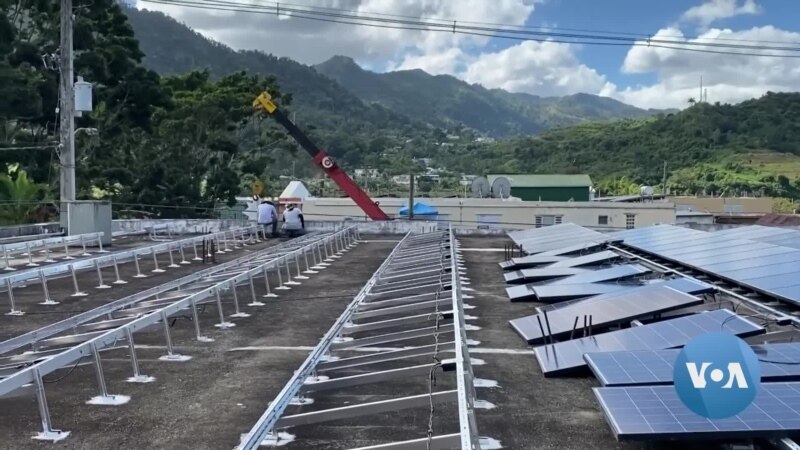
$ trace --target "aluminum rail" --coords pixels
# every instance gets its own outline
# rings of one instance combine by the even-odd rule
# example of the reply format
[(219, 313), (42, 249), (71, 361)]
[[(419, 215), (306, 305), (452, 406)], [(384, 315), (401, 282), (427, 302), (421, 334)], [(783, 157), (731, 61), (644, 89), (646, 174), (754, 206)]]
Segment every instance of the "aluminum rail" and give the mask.
[(104, 282), (101, 269), (113, 266), (118, 279), (113, 284), (122, 284), (125, 282), (119, 278), (118, 264), (134, 261), (137, 267), (137, 277), (145, 277), (139, 270), (139, 260), (143, 255), (152, 257), (155, 268), (152, 272), (164, 272), (158, 265), (157, 254), (169, 253), (170, 263), (167, 267), (180, 267), (175, 262), (174, 253), (177, 252), (181, 259), (180, 264), (190, 264), (186, 259), (186, 249), (194, 249), (194, 260), (201, 260), (197, 252), (198, 245), (209, 239), (217, 242), (218, 252), (232, 251), (228, 246), (228, 238), (233, 239), (235, 249), (240, 242), (255, 242), (262, 228), (258, 226), (241, 227), (205, 235), (201, 235), (174, 241), (162, 243), (75, 261), (59, 263), (17, 272), (12, 272), (0, 275), (0, 289), (6, 290), (11, 309), (8, 315), (23, 315), (22, 311), (17, 310), (14, 300), (13, 289), (21, 285), (26, 285), (36, 282), (41, 284), (44, 297), (43, 305), (54, 305), (59, 303), (50, 298), (47, 282), (50, 278), (72, 275), (75, 291), (74, 296), (85, 296), (78, 286), (76, 272), (94, 269), (98, 276), (99, 288), (110, 288)]
[(87, 244), (96, 243), (99, 247), (98, 253), (107, 253), (102, 246), (103, 232), (90, 233), (68, 236), (64, 236), (38, 239), (0, 245), (0, 253), (3, 259), (3, 271), (12, 271), (19, 270), (11, 265), (11, 259), (27, 256), (27, 267), (36, 267), (41, 264), (34, 262), (33, 257), (34, 252), (45, 251), (45, 260), (39, 262), (51, 263), (56, 261), (50, 258), (51, 251), (56, 248), (64, 250), (65, 254), (64, 259), (73, 259), (69, 253), (68, 247), (72, 245), (82, 245), (84, 254), (87, 254), (86, 249)]
[[(481, 449), (474, 415), (475, 397), (472, 369), (468, 354), (464, 308), (460, 285), (466, 281), (462, 280), (458, 243), (450, 230), (406, 235), (394, 249), (340, 316), (240, 443), (238, 449), (255, 449), (264, 444), (281, 445), (278, 429), (306, 424), (312, 424), (411, 408), (425, 407), (437, 403), (456, 403), (458, 407), (459, 434), (437, 435), (429, 427), (427, 438), (383, 444), (367, 448), (403, 449), (454, 448)], [(302, 406), (305, 394), (352, 388), (363, 385), (403, 380), (418, 376), (420, 380), (429, 380), (437, 370), (456, 375), (458, 390), (437, 391), (429, 384), (429, 393), (394, 397), (366, 403), (345, 403), (341, 406), (284, 416), (286, 406), (297, 400)], [(378, 344), (399, 345), (367, 355), (332, 357), (331, 352)], [(376, 364), (401, 361), (429, 357), (427, 365), (412, 360), (409, 365), (384, 367), (367, 367)], [(406, 341), (433, 338), (433, 345), (403, 346)], [(317, 375), (347, 369), (349, 374), (333, 377)], [(456, 354), (454, 359), (439, 359), (444, 352)], [(435, 411), (430, 408), (431, 421)]]
[(315, 242), (329, 234), (314, 232), (300, 237), (265, 249), (259, 252), (241, 257), (162, 284), (112, 302), (52, 324), (6, 340), (0, 343), (0, 356), (29, 345), (33, 345), (41, 340), (69, 330), (122, 309), (175, 289), (187, 288), (192, 283), (225, 271), (239, 267), (253, 260), (265, 257), (278, 257), (300, 246)]
[(362, 288), (309, 355), (292, 377), (286, 384), (249, 432), (242, 440), (237, 448), (241, 450), (247, 449), (252, 450), (258, 448), (272, 430), (292, 400), (300, 390), (308, 377), (312, 375), (316, 367), (328, 354), (333, 343), (339, 336), (341, 331), (349, 321), (352, 314), (356, 312), (360, 303), (366, 296), (370, 289), (377, 281), (379, 276), (406, 242), (411, 234), (410, 232), (405, 235)]
[(197, 313), (197, 305), (210, 297), (216, 297), (221, 320), (220, 328), (227, 328), (233, 324), (224, 322), (221, 299), (222, 293), (231, 290), (237, 311), (236, 317), (245, 317), (250, 315), (239, 313), (235, 286), (244, 283), (252, 283), (253, 278), (259, 277), (270, 269), (280, 272), (283, 266), (288, 270), (290, 262), (298, 263), (300, 256), (315, 248), (319, 253), (320, 247), (329, 245), (340, 253), (345, 251), (357, 242), (357, 230), (353, 227), (348, 227), (273, 259), (255, 264), (249, 264), (246, 268), (222, 278), (210, 285), (170, 303), (160, 305), (118, 327), (111, 330), (103, 330), (72, 347), (47, 357), (8, 376), (0, 381), (0, 397), (4, 397), (13, 392), (32, 384), (35, 388), (44, 430), (36, 438), (44, 440), (61, 440), (68, 434), (51, 428), (42, 377), (61, 368), (75, 363), (86, 357), (93, 357), (99, 387), (100, 395), (89, 401), (93, 404), (119, 404), (127, 402), (129, 398), (108, 394), (102, 371), (99, 351), (108, 348), (114, 348), (119, 342), (128, 342), (135, 373), (135, 377), (142, 377), (138, 372), (135, 360), (135, 348), (133, 344), (133, 333), (151, 328), (159, 323), (163, 324), (168, 354), (159, 359), (175, 361), (186, 361), (189, 357), (173, 353), (168, 322), (169, 317), (190, 308), (195, 327), (198, 332), (197, 339), (201, 341), (210, 341), (199, 334), (199, 321)]
[(53, 237), (63, 236), (63, 232), (59, 231), (61, 232), (57, 232), (23, 235), (6, 237), (4, 238), (0, 238), (0, 245), (5, 245), (5, 244), (21, 242), (38, 239), (45, 239)]
[(458, 252), (459, 243), (455, 238), (452, 225), (449, 230), (450, 238), (451, 259), (453, 266), (451, 273), (451, 286), (452, 310), (455, 316), (453, 321), (455, 342), (455, 357), (457, 381), (458, 403), (461, 449), (477, 450), (481, 448), (474, 411), (476, 396), (472, 370), (467, 341), (461, 284), (461, 276), (458, 269), (457, 263), (460, 256)]

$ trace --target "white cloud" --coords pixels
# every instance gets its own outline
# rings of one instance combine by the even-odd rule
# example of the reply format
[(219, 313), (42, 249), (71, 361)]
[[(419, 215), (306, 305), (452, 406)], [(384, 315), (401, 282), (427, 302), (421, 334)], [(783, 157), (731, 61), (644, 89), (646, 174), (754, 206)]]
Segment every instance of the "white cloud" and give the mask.
[(717, 20), (724, 19), (747, 14), (759, 14), (762, 8), (757, 4), (755, 0), (746, 0), (740, 5), (738, 0), (711, 0), (698, 6), (693, 7), (684, 12), (680, 19), (687, 22), (698, 22), (703, 29)]
[[(629, 73), (655, 73), (658, 77), (658, 83), (649, 86), (629, 87), (623, 90), (609, 89), (603, 93), (640, 107), (686, 107), (688, 97), (700, 98), (699, 85), (701, 75), (710, 102), (737, 102), (762, 95), (768, 91), (800, 91), (800, 58), (781, 58), (773, 57), (706, 53), (639, 46), (630, 49), (622, 66), (623, 71)], [(765, 26), (739, 31), (724, 29), (712, 29), (689, 41), (695, 43), (724, 42), (718, 39), (732, 39), (736, 40), (793, 42), (800, 41), (800, 33), (781, 30), (771, 26)], [(672, 40), (683, 35), (676, 28), (665, 28), (656, 33), (655, 38), (669, 36)], [(723, 51), (733, 52), (737, 50), (699, 46), (701, 50)], [(778, 51), (771, 51), (770, 54), (786, 54)]]
[[(464, 49), (483, 46), (490, 38), (442, 32), (381, 28), (307, 20), (282, 12), (280, 20), (275, 15), (217, 11), (152, 3), (140, 1), (138, 7), (164, 12), (208, 36), (237, 49), (255, 49), (281, 56), (286, 56), (307, 64), (319, 63), (336, 54), (348, 55), (362, 62), (397, 61), (394, 66), (400, 66), (405, 58), (443, 52), (454, 47)], [(387, 14), (407, 16), (407, 20), (432, 19), (487, 22), (522, 25), (534, 10), (534, 0), (410, 0), (398, 1), (376, 0), (307, 0), (302, 3), (310, 7), (335, 8), (353, 11), (363, 15)], [(257, 5), (265, 5), (257, 0), (244, 0)]]
[(542, 96), (564, 95), (582, 92), (598, 94), (606, 84), (606, 78), (580, 62), (574, 53), (575, 47), (569, 44), (526, 41), (498, 52), (481, 54), (471, 62), (462, 76), (468, 82), (481, 84), (489, 88), (499, 88), (512, 92), (522, 92)]

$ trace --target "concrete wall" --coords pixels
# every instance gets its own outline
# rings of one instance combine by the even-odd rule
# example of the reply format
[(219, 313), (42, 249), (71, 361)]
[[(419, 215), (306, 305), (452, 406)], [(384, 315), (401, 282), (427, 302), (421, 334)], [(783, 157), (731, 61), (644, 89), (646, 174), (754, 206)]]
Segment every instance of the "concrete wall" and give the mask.
[(0, 238), (7, 238), (20, 236), (44, 234), (49, 233), (56, 233), (60, 232), (60, 227), (58, 223), (40, 223), (38, 224), (33, 224), (17, 225), (0, 227)]
[(678, 207), (682, 205), (689, 206), (693, 211), (706, 212), (717, 214), (727, 213), (726, 206), (741, 209), (738, 213), (749, 214), (764, 214), (771, 213), (774, 201), (772, 197), (761, 197), (757, 198), (749, 197), (734, 198), (706, 197), (682, 197), (672, 196), (667, 199)]
[[(624, 229), (626, 225), (626, 214), (635, 214), (635, 227), (641, 227), (659, 223), (675, 224), (675, 209), (672, 203), (656, 203), (638, 204), (595, 202), (540, 202), (506, 201), (497, 199), (453, 198), (418, 199), (438, 209), (440, 214), (435, 220), (465, 228), (477, 228), (479, 224), (486, 228), (497, 228), (501, 227), (522, 229), (534, 226), (536, 215), (562, 215), (562, 221), (602, 230)], [(306, 220), (320, 221), (365, 220), (364, 214), (350, 198), (311, 198), (304, 201), (303, 210)], [(376, 198), (383, 210), (391, 216), (396, 216), (400, 207), (407, 205), (409, 199), (393, 198)], [(607, 224), (602, 226), (599, 222), (599, 216), (607, 216)]]

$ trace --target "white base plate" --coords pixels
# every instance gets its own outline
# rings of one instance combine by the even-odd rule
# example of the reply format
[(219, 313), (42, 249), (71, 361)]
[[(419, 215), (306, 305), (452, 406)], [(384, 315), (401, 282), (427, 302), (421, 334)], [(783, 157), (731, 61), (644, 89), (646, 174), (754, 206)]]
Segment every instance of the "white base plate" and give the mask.
[(231, 322), (222, 322), (224, 323), (220, 323), (214, 324), (215, 327), (223, 329), (231, 328), (236, 326), (236, 324)]
[(47, 305), (49, 306), (56, 305), (60, 304), (60, 302), (51, 300), (47, 301), (41, 302), (38, 304), (43, 305)]
[(202, 342), (211, 343), (209, 342), (214, 342), (215, 340), (216, 339), (204, 336), (199, 336), (198, 338), (197, 336), (197, 341)]
[(85, 403), (92, 405), (114, 406), (126, 404), (130, 401), (130, 396), (120, 395), (110, 395), (106, 396), (97, 396), (92, 398)]
[(309, 274), (317, 274), (318, 272), (314, 270), (307, 270), (302, 273)]
[(299, 276), (295, 276), (294, 279), (306, 280), (310, 278), (309, 277), (301, 275), (297, 275)]
[(112, 283), (113, 284), (119, 284), (117, 285), (127, 284), (127, 281), (123, 280), (117, 280)]
[(251, 315), (247, 313), (241, 312), (237, 313), (235, 313), (230, 315), (229, 317), (242, 318), (250, 317)]
[(144, 375), (140, 375), (138, 376), (130, 377), (126, 379), (127, 382), (132, 383), (150, 383), (155, 381), (155, 377)]
[(46, 441), (57, 442), (67, 438), (71, 433), (68, 431), (52, 430), (54, 431), (40, 432), (33, 436), (32, 435), (32, 439)]
[(22, 316), (26, 313), (24, 311), (16, 310), (5, 313), (5, 315), (10, 316)]
[(166, 271), (163, 269), (155, 269), (150, 272), (157, 273), (162, 273)]
[(271, 293), (269, 294), (264, 294), (263, 297), (268, 298), (274, 298), (278, 297), (278, 295)]
[(275, 287), (274, 290), (289, 290), (292, 288), (285, 286), (277, 286), (279, 287)]
[(302, 284), (300, 282), (292, 281), (288, 281), (283, 284), (288, 285), (298, 285)]
[(172, 354), (174, 355), (164, 355), (158, 358), (158, 359), (162, 361), (177, 362), (184, 362), (189, 360), (193, 358), (192, 357), (188, 355)]
[(81, 297), (88, 296), (88, 293), (84, 292), (77, 292), (72, 294), (71, 293), (71, 297)]
[(109, 289), (112, 287), (109, 285), (102, 284), (95, 287), (98, 289)]
[(249, 303), (248, 302), (247, 306), (254, 307), (266, 306), (265, 305), (265, 303), (257, 301)]

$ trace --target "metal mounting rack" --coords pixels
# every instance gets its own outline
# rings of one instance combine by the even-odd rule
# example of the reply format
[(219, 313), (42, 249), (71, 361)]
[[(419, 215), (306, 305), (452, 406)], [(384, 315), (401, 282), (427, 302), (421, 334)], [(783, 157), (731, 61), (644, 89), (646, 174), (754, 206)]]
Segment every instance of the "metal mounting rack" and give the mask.
[[(25, 258), (28, 260), (24, 267), (37, 267), (42, 263), (56, 263), (51, 254), (56, 249), (64, 251), (63, 259), (68, 261), (75, 258), (69, 254), (69, 246), (78, 245), (82, 247), (82, 255), (88, 256), (87, 245), (94, 243), (100, 247), (97, 253), (109, 253), (102, 247), (102, 239), (105, 233), (99, 232), (67, 236), (63, 236), (31, 240), (0, 245), (0, 253), (3, 259), (3, 271), (17, 271), (18, 267), (12, 267), (12, 259)], [(34, 254), (37, 252), (43, 252), (44, 261), (34, 261)]]
[[(42, 267), (8, 273), (0, 275), (0, 289), (5, 289), (11, 310), (6, 315), (23, 315), (24, 312), (16, 308), (13, 290), (17, 287), (37, 282), (41, 285), (44, 298), (42, 305), (55, 305), (60, 303), (51, 299), (47, 285), (49, 280), (64, 276), (72, 276), (74, 291), (73, 296), (78, 297), (88, 295), (80, 290), (76, 273), (85, 270), (95, 270), (98, 278), (98, 288), (104, 289), (112, 287), (104, 282), (101, 269), (108, 267), (114, 267), (116, 278), (111, 284), (125, 284), (126, 282), (120, 278), (118, 264), (134, 261), (137, 271), (136, 279), (146, 277), (140, 270), (139, 261), (142, 257), (151, 257), (155, 266), (154, 273), (165, 272), (158, 265), (158, 254), (168, 253), (170, 262), (167, 267), (174, 268), (191, 263), (187, 258), (187, 249), (193, 249), (193, 260), (198, 261), (203, 260), (198, 253), (198, 247), (204, 240), (212, 239), (217, 243), (218, 253), (228, 252), (243, 245), (257, 242), (263, 234), (262, 228), (258, 226), (241, 227), (205, 235), (201, 235), (182, 239), (89, 258), (52, 264)], [(180, 259), (179, 263), (174, 262), (176, 251)]]
[[(255, 307), (264, 306), (256, 293), (255, 280), (263, 277), (266, 290), (264, 297), (275, 297), (270, 288), (270, 276), (279, 278), (277, 289), (290, 289), (289, 285), (301, 284), (297, 280), (308, 279), (304, 274), (314, 274), (357, 243), (359, 234), (354, 226), (329, 234), (312, 234), (203, 271), (123, 299), (7, 341), (0, 343), (0, 353), (8, 353), (30, 345), (32, 351), (0, 358), (0, 398), (34, 392), (37, 398), (43, 429), (35, 439), (57, 441), (67, 437), (69, 432), (53, 429), (44, 389), (43, 376), (89, 357), (93, 362), (98, 385), (98, 395), (89, 400), (90, 404), (113, 405), (127, 403), (129, 396), (108, 394), (99, 352), (125, 346), (129, 351), (134, 374), (126, 381), (141, 383), (153, 382), (153, 378), (140, 373), (136, 355), (133, 334), (144, 330), (163, 329), (167, 351), (159, 360), (185, 362), (192, 357), (175, 353), (170, 333), (169, 317), (189, 310), (198, 342), (209, 342), (214, 340), (202, 335), (198, 315), (198, 306), (215, 302), (220, 321), (214, 326), (223, 329), (234, 327), (234, 323), (225, 319), (222, 296), (230, 292), (235, 312), (228, 317), (244, 318), (250, 315), (241, 311), (236, 286), (248, 284), (252, 299), (248, 306)], [(52, 337), (69, 330), (72, 334)], [(301, 261), (305, 263), (305, 271), (301, 273)]]
[[(451, 230), (405, 236), (340, 316), (247, 434), (243, 436), (238, 449), (255, 449), (264, 444), (279, 445), (282, 438), (279, 429), (431, 405), (431, 418), (427, 437), (375, 446), (369, 449), (438, 449), (447, 448), (480, 449), (483, 439), (479, 437), (475, 419), (476, 397), (473, 372), (468, 350), (462, 290), (467, 280), (463, 277), (458, 245)], [(428, 393), (288, 415), (283, 415), (290, 404), (304, 404), (308, 394), (404, 379), (417, 376), (429, 381), (439, 369), (456, 376), (456, 389), (434, 391), (432, 383)], [(457, 403), (459, 429), (447, 434), (434, 435), (432, 430), (433, 404)], [(382, 346), (395, 344), (399, 347), (366, 355), (337, 357), (333, 353), (380, 344)], [(406, 361), (420, 357), (431, 358), (427, 364), (417, 364), (388, 369), (380, 367), (381, 363)], [(358, 367), (358, 374), (337, 377), (331, 376), (339, 370)], [(421, 338), (432, 339), (432, 343), (416, 345)], [(455, 354), (451, 359), (441, 359), (443, 352)], [(412, 347), (404, 347), (410, 341), (416, 344)]]

